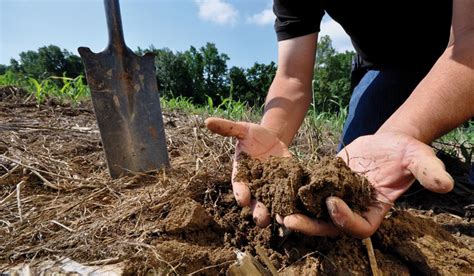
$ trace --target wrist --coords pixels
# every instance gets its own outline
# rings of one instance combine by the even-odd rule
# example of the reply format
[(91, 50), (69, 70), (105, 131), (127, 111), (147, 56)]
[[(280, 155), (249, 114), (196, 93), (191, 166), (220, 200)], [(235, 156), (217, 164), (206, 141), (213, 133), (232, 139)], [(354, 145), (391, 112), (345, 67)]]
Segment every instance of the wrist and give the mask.
[(409, 122), (410, 121), (405, 121), (401, 123), (393, 122), (395, 121), (389, 119), (377, 130), (376, 134), (385, 133), (397, 133), (405, 135), (413, 138), (428, 145), (436, 138), (432, 136), (434, 135), (430, 135), (431, 131), (431, 126), (427, 126), (422, 128), (415, 126), (417, 125)]
[(265, 118), (262, 118), (262, 122), (261, 120), (260, 125), (261, 126), (280, 140), (284, 142), (284, 143), (288, 145), (288, 144), (285, 140), (285, 135), (286, 123), (284, 122), (275, 123), (274, 121), (270, 120), (265, 120)]

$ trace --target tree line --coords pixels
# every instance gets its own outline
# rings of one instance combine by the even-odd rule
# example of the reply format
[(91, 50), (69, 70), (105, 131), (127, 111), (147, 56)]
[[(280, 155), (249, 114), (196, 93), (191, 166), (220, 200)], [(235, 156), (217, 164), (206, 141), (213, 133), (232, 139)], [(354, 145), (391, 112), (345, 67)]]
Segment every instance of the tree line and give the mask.
[[(229, 58), (227, 54), (219, 52), (215, 44), (209, 43), (199, 48), (192, 46), (187, 50), (182, 52), (174, 52), (167, 48), (157, 49), (152, 46), (146, 49), (137, 48), (136, 52), (139, 56), (149, 51), (155, 53), (156, 76), (157, 82), (161, 95), (169, 98), (181, 96), (188, 98), (195, 104), (206, 104), (210, 98), (216, 104), (228, 98), (246, 103), (251, 106), (258, 107), (262, 106), (269, 87), (276, 73), (277, 66), (273, 61), (268, 64), (254, 63), (250, 68), (245, 68), (233, 66), (229, 68), (227, 64)], [(318, 44), (317, 61), (313, 84), (314, 90), (314, 104), (317, 111), (337, 112), (348, 104), (350, 93), (350, 80), (349, 76), (353, 52), (338, 53), (333, 47), (331, 40), (328, 36), (322, 36)], [(41, 81), (52, 76), (64, 76), (73, 78), (85, 73), (80, 57), (66, 50), (54, 45), (40, 47), (37, 51), (28, 51), (20, 53), (19, 60), (11, 59), (9, 65), (0, 65), (0, 75), (9, 70), (16, 74), (31, 77)]]

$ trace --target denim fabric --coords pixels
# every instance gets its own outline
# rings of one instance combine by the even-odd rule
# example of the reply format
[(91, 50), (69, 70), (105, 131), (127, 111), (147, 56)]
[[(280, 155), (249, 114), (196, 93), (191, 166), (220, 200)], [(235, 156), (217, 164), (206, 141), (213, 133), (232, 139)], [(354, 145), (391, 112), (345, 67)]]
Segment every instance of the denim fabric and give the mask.
[(427, 72), (425, 70), (415, 71), (391, 70), (369, 70), (362, 78), (358, 84), (354, 89), (349, 106), (348, 116), (345, 123), (338, 150), (342, 149), (343, 145), (347, 145), (360, 136), (367, 135), (375, 133), (378, 129), (408, 97)]

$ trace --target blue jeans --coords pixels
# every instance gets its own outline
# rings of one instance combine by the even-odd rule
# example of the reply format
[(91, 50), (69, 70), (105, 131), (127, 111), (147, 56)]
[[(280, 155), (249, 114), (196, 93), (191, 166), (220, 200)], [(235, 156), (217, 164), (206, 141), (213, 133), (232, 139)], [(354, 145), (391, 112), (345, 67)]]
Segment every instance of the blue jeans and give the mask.
[(378, 129), (398, 108), (408, 97), (413, 90), (426, 74), (427, 70), (405, 70), (388, 69), (384, 70), (371, 70), (366, 73), (354, 89), (350, 100), (348, 116), (345, 123), (338, 149), (338, 151), (358, 137), (375, 133)]

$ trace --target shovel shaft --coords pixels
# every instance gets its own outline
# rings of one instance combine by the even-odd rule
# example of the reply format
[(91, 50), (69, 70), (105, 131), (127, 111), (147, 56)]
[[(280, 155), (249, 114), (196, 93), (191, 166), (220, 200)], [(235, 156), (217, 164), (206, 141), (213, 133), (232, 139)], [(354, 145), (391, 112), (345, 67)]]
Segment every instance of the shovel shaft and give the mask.
[(105, 8), (107, 22), (109, 37), (109, 48), (118, 52), (121, 53), (125, 52), (127, 48), (125, 43), (121, 18), (119, 0), (104, 0), (104, 4)]

